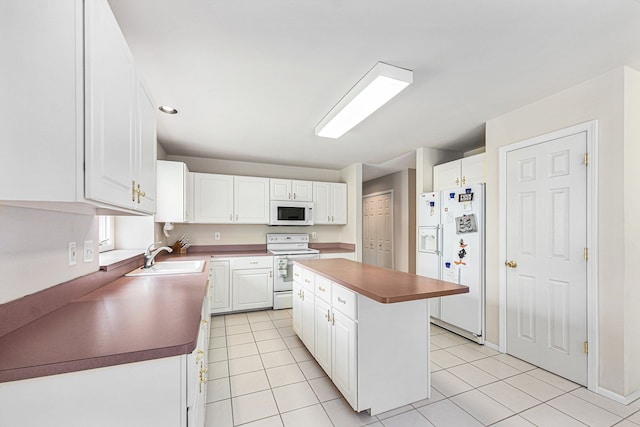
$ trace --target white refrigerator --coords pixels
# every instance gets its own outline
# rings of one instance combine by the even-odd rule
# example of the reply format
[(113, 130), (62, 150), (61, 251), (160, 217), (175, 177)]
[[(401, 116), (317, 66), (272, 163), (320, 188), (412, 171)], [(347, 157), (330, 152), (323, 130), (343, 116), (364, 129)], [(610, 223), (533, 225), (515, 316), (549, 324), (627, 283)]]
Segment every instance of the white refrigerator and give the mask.
[(418, 274), (464, 285), (469, 287), (469, 293), (431, 299), (430, 306), (432, 322), (481, 343), (484, 343), (485, 311), (485, 187), (483, 183), (468, 186), (431, 193), (420, 193), (418, 200)]

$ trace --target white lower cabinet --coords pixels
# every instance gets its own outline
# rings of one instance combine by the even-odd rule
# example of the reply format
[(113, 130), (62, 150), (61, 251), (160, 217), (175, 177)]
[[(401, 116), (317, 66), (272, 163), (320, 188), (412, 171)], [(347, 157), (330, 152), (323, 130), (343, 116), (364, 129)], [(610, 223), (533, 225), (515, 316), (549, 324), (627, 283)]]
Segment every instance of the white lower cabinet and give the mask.
[(212, 314), (227, 312), (231, 310), (230, 287), (230, 260), (213, 261), (213, 259), (210, 263), (210, 306)]
[[(294, 265), (294, 293), (293, 326), (296, 333), (353, 409), (358, 412), (368, 410), (374, 415), (430, 397), (429, 352), (428, 304), (426, 299), (389, 304), (382, 304), (312, 272), (300, 265)], [(311, 298), (305, 278), (315, 284), (313, 315), (310, 321), (303, 304)], [(306, 334), (309, 321), (313, 324), (313, 347), (308, 344), (309, 338)]]
[(234, 257), (226, 259), (212, 258), (210, 265), (211, 287), (211, 314), (217, 314), (226, 313), (234, 311), (243, 311), (273, 307), (273, 257), (267, 256), (257, 257)]
[(312, 355), (314, 354), (315, 338), (314, 313), (315, 313), (314, 298), (312, 287), (302, 285), (301, 283), (294, 281), (293, 288), (293, 305), (294, 319), (293, 326), (294, 330), (303, 342)]

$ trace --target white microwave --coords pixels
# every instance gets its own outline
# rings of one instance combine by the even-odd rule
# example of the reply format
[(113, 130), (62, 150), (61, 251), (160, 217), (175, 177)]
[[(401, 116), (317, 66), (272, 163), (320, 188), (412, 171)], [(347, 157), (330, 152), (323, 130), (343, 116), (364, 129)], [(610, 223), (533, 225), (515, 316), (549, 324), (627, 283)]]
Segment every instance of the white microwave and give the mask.
[(279, 201), (271, 201), (270, 220), (270, 225), (303, 226), (313, 225), (313, 202), (301, 202)]

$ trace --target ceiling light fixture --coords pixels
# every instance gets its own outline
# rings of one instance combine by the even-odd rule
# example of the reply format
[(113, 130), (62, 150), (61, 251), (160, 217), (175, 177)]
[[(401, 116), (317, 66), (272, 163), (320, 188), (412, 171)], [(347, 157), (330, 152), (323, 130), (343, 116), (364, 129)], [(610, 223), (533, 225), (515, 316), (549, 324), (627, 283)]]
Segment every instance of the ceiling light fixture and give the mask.
[(315, 134), (322, 137), (338, 138), (355, 126), (395, 96), (413, 82), (413, 71), (401, 68), (384, 63), (378, 62), (325, 116), (315, 128)]
[(174, 108), (169, 106), (164, 106), (164, 105), (159, 107), (159, 110), (167, 114), (177, 114), (178, 110)]

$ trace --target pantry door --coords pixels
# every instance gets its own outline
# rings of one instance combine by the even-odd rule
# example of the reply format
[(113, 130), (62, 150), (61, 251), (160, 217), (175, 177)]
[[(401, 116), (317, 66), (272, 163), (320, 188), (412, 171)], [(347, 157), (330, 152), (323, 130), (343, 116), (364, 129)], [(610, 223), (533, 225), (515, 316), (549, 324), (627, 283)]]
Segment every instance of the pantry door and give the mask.
[(394, 268), (393, 228), (393, 197), (391, 192), (386, 192), (363, 196), (363, 262), (381, 267), (390, 268)]
[(582, 385), (587, 385), (587, 263), (587, 163), (584, 156), (587, 151), (587, 132), (579, 132), (507, 152), (506, 157), (506, 298), (507, 310), (506, 319), (507, 353)]

